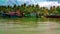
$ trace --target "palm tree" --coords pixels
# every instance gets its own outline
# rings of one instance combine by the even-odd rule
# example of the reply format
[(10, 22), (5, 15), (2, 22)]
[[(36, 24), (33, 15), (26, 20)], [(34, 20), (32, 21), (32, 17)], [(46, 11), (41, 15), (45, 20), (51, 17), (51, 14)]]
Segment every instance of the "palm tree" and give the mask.
[(51, 7), (50, 10), (51, 14), (57, 14), (59, 12), (57, 11), (55, 6)]
[(56, 8), (57, 14), (60, 14), (60, 6), (56, 6), (58, 7)]

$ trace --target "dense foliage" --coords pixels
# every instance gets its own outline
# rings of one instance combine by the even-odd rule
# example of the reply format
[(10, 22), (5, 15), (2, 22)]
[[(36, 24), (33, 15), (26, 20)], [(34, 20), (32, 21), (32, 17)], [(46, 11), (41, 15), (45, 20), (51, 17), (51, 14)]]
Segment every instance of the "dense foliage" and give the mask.
[(20, 11), (25, 13), (30, 12), (34, 12), (39, 13), (43, 15), (47, 15), (54, 14), (60, 14), (60, 7), (59, 6), (55, 7), (55, 6), (50, 7), (50, 9), (49, 9), (45, 7), (39, 7), (38, 3), (37, 5), (33, 5), (32, 3), (32, 5), (28, 5), (28, 7), (25, 3), (21, 5), (16, 6), (18, 5), (14, 5), (13, 7), (11, 6), (0, 6), (0, 14), (3, 10), (5, 12), (14, 11), (15, 13), (16, 10), (20, 10)]

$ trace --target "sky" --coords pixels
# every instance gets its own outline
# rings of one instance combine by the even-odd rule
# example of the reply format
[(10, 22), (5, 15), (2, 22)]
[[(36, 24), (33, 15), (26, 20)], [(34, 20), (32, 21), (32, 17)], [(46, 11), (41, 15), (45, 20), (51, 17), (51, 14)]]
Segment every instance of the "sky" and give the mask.
[(32, 4), (36, 5), (37, 4), (41, 7), (47, 7), (54, 6), (58, 6), (59, 5), (60, 7), (60, 0), (0, 0), (0, 5), (5, 5), (5, 6), (9, 5), (13, 6), (14, 4), (19, 5), (23, 4), (24, 3), (28, 4), (26, 5)]

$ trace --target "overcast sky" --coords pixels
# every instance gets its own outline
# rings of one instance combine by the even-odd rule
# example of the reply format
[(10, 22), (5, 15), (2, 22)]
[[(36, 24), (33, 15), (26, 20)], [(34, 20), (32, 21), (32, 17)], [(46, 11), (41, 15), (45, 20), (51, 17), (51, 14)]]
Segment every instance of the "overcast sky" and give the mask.
[(26, 5), (32, 4), (37, 5), (35, 4), (39, 4), (40, 7), (47, 6), (51, 6), (56, 5), (54, 6), (60, 5), (59, 1), (60, 1), (60, 0), (4, 0), (0, 0), (0, 5), (12, 5), (17, 4), (15, 5), (20, 5), (24, 3), (28, 4)]

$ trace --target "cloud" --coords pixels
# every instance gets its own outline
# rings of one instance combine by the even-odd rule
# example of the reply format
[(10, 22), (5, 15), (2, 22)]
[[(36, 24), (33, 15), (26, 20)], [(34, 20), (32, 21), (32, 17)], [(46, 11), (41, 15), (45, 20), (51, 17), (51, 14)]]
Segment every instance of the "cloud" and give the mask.
[(45, 7), (56, 6), (60, 6), (60, 3), (56, 2), (51, 2), (53, 1), (49, 2), (43, 2), (39, 3), (41, 2), (38, 3), (40, 7)]
[(60, 3), (57, 2), (59, 1), (55, 1), (47, 0), (7, 0), (4, 2), (0, 3), (0, 5), (12, 5), (17, 4), (15, 5), (20, 5), (24, 3), (28, 4), (26, 5), (32, 4), (36, 5), (37, 4), (41, 7), (45, 7), (43, 6), (47, 7), (52, 6), (56, 6), (60, 5)]

